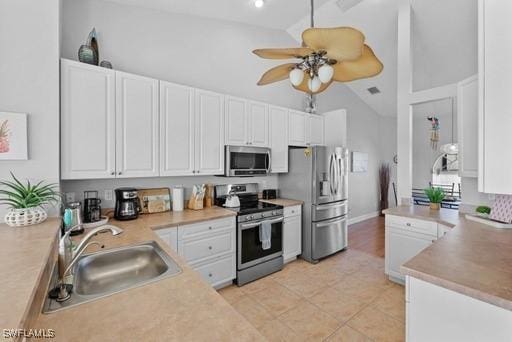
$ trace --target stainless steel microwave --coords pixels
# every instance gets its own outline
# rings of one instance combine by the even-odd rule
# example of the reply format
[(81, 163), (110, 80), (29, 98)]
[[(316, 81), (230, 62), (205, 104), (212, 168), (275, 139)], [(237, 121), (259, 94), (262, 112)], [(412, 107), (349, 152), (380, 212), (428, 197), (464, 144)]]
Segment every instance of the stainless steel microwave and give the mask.
[(225, 146), (225, 176), (231, 177), (238, 176), (251, 176), (266, 175), (270, 173), (271, 167), (271, 150), (268, 148), (242, 146)]

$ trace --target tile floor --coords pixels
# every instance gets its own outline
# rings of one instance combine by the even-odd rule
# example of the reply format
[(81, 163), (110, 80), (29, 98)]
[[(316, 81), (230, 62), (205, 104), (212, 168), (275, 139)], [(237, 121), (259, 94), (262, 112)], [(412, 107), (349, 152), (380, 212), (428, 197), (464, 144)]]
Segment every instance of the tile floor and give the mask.
[(349, 249), (313, 265), (301, 260), (287, 264), (282, 271), (241, 287), (231, 286), (218, 291), (226, 300), (270, 341), (405, 341), (405, 305), (404, 288), (389, 281), (384, 274), (384, 259), (353, 249)]

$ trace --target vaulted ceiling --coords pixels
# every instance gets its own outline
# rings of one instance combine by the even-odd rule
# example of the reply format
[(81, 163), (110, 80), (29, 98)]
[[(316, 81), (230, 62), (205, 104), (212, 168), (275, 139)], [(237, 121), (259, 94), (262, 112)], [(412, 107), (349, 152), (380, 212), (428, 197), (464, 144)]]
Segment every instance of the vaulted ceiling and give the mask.
[[(261, 8), (255, 8), (254, 4), (254, 0), (106, 0), (113, 2), (126, 5), (131, 5), (169, 12), (237, 22), (245, 24), (275, 29), (285, 30), (310, 12), (310, 0), (265, 0), (265, 5)], [(315, 7), (319, 8), (329, 0), (315, 0)]]
[[(412, 29), (413, 51), (413, 90), (420, 90), (456, 82), (477, 73), (477, 0), (411, 0), (413, 11)], [(387, 116), (396, 116), (397, 80), (397, 25), (398, 7), (402, 0), (330, 0), (315, 12), (316, 26), (321, 27), (344, 26), (352, 26), (364, 32), (367, 41), (384, 64), (384, 71), (376, 77), (347, 83), (348, 86), (378, 113)], [(302, 19), (287, 30), (297, 41), (301, 41), (300, 33), (309, 26), (308, 17)], [(381, 92), (372, 96), (366, 89), (377, 86)], [(344, 3), (355, 5), (344, 11)]]
[[(413, 10), (413, 90), (419, 90), (456, 82), (477, 73), (477, 0), (410, 0)], [(384, 64), (384, 70), (379, 76), (369, 79), (350, 82), (346, 85), (378, 113), (385, 116), (396, 116), (397, 34), (397, 25), (398, 5), (404, 0), (315, 0), (315, 27), (352, 26), (359, 29), (365, 34), (367, 42)], [(285, 30), (300, 44), (302, 31), (309, 26), (309, 0), (266, 0), (263, 8), (255, 8), (253, 0), (107, 0), (113, 2), (171, 12), (237, 22), (245, 24), (281, 30)], [(366, 89), (376, 86), (382, 92), (372, 96)]]

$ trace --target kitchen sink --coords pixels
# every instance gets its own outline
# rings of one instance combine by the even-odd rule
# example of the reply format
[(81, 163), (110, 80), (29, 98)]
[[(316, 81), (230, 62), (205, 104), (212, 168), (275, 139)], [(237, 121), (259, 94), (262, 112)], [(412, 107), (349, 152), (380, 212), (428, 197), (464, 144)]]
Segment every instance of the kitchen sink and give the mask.
[[(47, 297), (42, 313), (48, 313), (94, 300), (132, 288), (140, 286), (179, 274), (182, 270), (171, 257), (154, 241), (146, 243), (102, 251), (80, 257), (73, 269), (73, 288), (70, 299), (61, 303)], [(50, 289), (54, 288), (57, 284), (57, 272), (54, 272)]]

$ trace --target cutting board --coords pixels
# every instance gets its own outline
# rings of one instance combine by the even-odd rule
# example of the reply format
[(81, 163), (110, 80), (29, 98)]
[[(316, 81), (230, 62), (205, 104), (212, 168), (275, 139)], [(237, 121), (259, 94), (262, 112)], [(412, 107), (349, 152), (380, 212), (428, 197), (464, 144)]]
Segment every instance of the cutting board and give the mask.
[(145, 214), (165, 212), (170, 210), (171, 197), (169, 188), (152, 188), (148, 189), (138, 189), (138, 194), (141, 206), (141, 213)]

